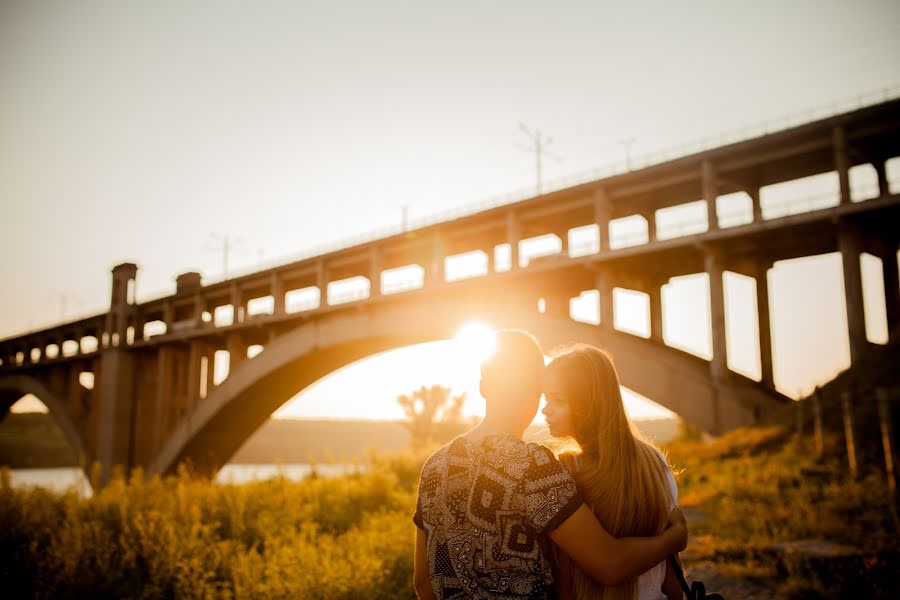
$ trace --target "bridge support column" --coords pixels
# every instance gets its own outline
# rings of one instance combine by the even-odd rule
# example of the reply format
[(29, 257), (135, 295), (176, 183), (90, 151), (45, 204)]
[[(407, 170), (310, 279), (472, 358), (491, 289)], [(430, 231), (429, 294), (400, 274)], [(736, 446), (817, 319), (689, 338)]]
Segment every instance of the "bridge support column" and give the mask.
[(664, 345), (663, 327), (662, 294), (662, 286), (668, 283), (668, 278), (660, 278), (652, 281), (648, 289), (650, 317), (650, 340)]
[(599, 293), (599, 305), (600, 326), (611, 331), (614, 329), (613, 289), (612, 275), (607, 269), (597, 274), (596, 279), (596, 286)]
[[(129, 308), (128, 287), (136, 276), (137, 268), (134, 264), (126, 263), (116, 266), (112, 271), (113, 278), (110, 313), (107, 318), (107, 327), (110, 343), (102, 352), (100, 362), (99, 400), (97, 456), (103, 467), (103, 482), (107, 481), (112, 467), (116, 465), (132, 468), (131, 441), (133, 434), (134, 387), (134, 355), (123, 349)], [(114, 332), (120, 341), (118, 347), (112, 343)]]
[(701, 175), (703, 196), (707, 204), (708, 224), (708, 229), (711, 231), (719, 228), (717, 212), (717, 201), (718, 193), (716, 176), (714, 167), (710, 160), (704, 160), (701, 166)]
[(381, 296), (381, 284), (382, 262), (381, 250), (376, 246), (371, 246), (369, 250), (369, 281), (370, 283), (369, 298), (376, 298)]
[(866, 352), (867, 344), (864, 314), (864, 304), (860, 264), (861, 242), (861, 233), (857, 224), (845, 222), (839, 225), (838, 244), (842, 258), (844, 287), (851, 358), (851, 364), (858, 364)]
[(766, 389), (774, 390), (773, 358), (771, 338), (770, 310), (768, 284), (768, 273), (771, 263), (767, 261), (757, 261), (756, 266), (756, 295), (758, 318), (758, 326), (761, 378), (761, 382)]
[(655, 215), (656, 217), (656, 211), (649, 211), (642, 215), (645, 219), (647, 223), (648, 239), (648, 243), (651, 243), (657, 241), (657, 229)]
[(317, 260), (316, 269), (316, 286), (319, 290), (319, 307), (324, 307), (328, 305), (328, 272), (324, 260)]
[(277, 316), (285, 314), (285, 295), (282, 278), (280, 276), (278, 272), (273, 271), (271, 275), (271, 281), (270, 285), (273, 298), (273, 315)]
[(876, 171), (879, 191), (879, 197), (885, 197), (889, 195), (889, 185), (886, 174), (886, 162), (883, 157), (878, 157), (871, 162)]
[(520, 268), (520, 263), (519, 242), (521, 238), (521, 227), (517, 215), (513, 212), (507, 212), (507, 242), (510, 247), (510, 271)]
[(851, 199), (849, 181), (849, 163), (846, 133), (844, 127), (839, 125), (834, 128), (832, 132), (833, 136), (833, 145), (834, 167), (838, 175), (840, 195), (840, 204), (847, 204), (851, 203)]
[(190, 341), (187, 374), (186, 405), (186, 409), (189, 413), (200, 400), (201, 376), (201, 361), (205, 351), (205, 344), (200, 341)]
[(247, 347), (240, 333), (233, 332), (228, 334), (226, 343), (229, 354), (229, 377), (233, 374), (238, 365), (246, 359), (247, 355)]
[(760, 198), (760, 188), (758, 185), (754, 185), (746, 190), (751, 199), (752, 209), (752, 223), (758, 223), (763, 221), (763, 217)]
[(193, 319), (195, 328), (203, 327), (205, 324), (203, 320), (203, 314), (206, 309), (206, 301), (204, 297), (201, 293), (195, 293), (194, 298)]
[(724, 380), (728, 375), (725, 318), (724, 293), (723, 277), (724, 273), (724, 263), (721, 248), (704, 244), (703, 248), (705, 270), (709, 278), (712, 343), (713, 356), (710, 365), (712, 379), (716, 381)]
[(898, 274), (897, 243), (886, 244), (886, 249), (882, 257), (883, 276), (884, 282), (887, 323), (889, 338), (892, 341), (900, 337), (900, 278)]
[(561, 242), (561, 256), (565, 257), (569, 257), (569, 239), (568, 230), (562, 230), (558, 235)]
[(245, 317), (244, 313), (243, 304), (242, 293), (239, 287), (236, 283), (233, 283), (231, 287), (231, 303), (233, 307), (233, 319), (232, 324), (237, 324), (243, 321)]
[(166, 327), (166, 334), (172, 333), (172, 329), (175, 318), (174, 317), (175, 314), (174, 307), (171, 301), (167, 299), (168, 300), (164, 300), (163, 311), (163, 317), (162, 319)]
[(171, 425), (169, 416), (173, 395), (173, 348), (168, 344), (164, 344), (159, 349), (157, 356), (156, 401), (153, 440), (154, 452), (160, 448), (169, 431)]
[(601, 252), (610, 250), (609, 239), (609, 225), (612, 215), (612, 209), (611, 204), (604, 189), (600, 188), (594, 192), (594, 219), (599, 231), (599, 248)]
[(424, 274), (425, 284), (432, 283), (441, 284), (445, 282), (445, 272), (446, 244), (443, 235), (440, 231), (435, 231), (432, 238), (430, 264), (425, 266), (425, 272)]
[[(146, 322), (146, 317), (139, 309), (134, 312), (133, 323), (134, 330), (133, 339), (133, 343), (143, 342), (145, 338), (144, 329)], [(79, 355), (81, 352), (81, 335), (75, 336), (79, 346)]]
[(204, 392), (202, 395), (203, 399), (210, 394), (215, 385), (215, 358), (216, 348), (208, 345), (204, 349), (204, 355), (206, 359), (205, 386)]

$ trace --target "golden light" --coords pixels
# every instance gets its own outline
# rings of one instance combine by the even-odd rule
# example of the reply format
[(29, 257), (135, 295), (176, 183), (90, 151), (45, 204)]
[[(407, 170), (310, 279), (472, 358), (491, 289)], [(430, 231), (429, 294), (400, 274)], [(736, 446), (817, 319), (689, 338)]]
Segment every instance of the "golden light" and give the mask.
[(477, 322), (472, 322), (464, 325), (455, 333), (454, 340), (463, 354), (476, 360), (480, 364), (492, 356), (496, 349), (496, 342), (495, 331), (483, 323)]

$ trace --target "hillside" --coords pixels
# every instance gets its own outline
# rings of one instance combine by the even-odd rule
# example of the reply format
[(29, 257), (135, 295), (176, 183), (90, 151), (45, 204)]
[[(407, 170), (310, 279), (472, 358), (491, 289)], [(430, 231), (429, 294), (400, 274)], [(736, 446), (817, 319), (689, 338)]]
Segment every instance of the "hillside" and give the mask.
[[(747, 598), (896, 598), (896, 573), (900, 571), (900, 524), (897, 515), (897, 500), (887, 485), (884, 454), (873, 387), (886, 389), (895, 432), (900, 409), (895, 353), (884, 349), (884, 358), (893, 364), (871, 361), (862, 373), (844, 373), (822, 391), (823, 453), (817, 456), (812, 427), (812, 410), (810, 400), (788, 406), (759, 426), (738, 430), (711, 441), (680, 439), (669, 444), (669, 459), (679, 473), (680, 502), (691, 524), (691, 540), (683, 557), (689, 577), (705, 581), (708, 590), (722, 592), (729, 600)], [(851, 388), (859, 471), (857, 478), (849, 472), (839, 392)], [(797, 430), (797, 410), (804, 416), (802, 429)]]

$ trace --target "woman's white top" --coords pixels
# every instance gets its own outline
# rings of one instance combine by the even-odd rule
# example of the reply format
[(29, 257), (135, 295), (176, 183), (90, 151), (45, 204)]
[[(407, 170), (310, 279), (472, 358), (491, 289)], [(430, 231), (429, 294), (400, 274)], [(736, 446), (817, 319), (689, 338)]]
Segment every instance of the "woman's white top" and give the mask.
[[(638, 591), (637, 596), (638, 600), (667, 600), (661, 589), (665, 578), (666, 570), (666, 561), (663, 561), (648, 571), (639, 576), (638, 581)], [(669, 507), (670, 511), (677, 505), (678, 499), (678, 491), (674, 476), (667, 464), (664, 456), (660, 451), (659, 455), (665, 467), (666, 478), (671, 492), (672, 500)]]

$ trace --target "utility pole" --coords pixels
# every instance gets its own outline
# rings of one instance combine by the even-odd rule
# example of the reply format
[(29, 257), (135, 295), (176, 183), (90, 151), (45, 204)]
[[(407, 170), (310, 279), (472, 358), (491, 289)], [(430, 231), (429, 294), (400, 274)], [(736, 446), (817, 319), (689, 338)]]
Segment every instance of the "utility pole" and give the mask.
[(520, 130), (529, 138), (530, 147), (518, 146), (523, 150), (534, 153), (535, 157), (536, 187), (536, 195), (542, 195), (542, 167), (543, 157), (547, 147), (554, 141), (550, 136), (545, 137), (539, 129), (532, 131), (520, 121), (519, 126)]
[(226, 234), (222, 235), (214, 233), (210, 233), (210, 237), (219, 244), (221, 244), (222, 258), (222, 265), (223, 279), (227, 279), (229, 274), (228, 267), (229, 255), (235, 245), (240, 244), (240, 239)]
[(628, 138), (619, 139), (619, 143), (624, 147), (625, 155), (626, 171), (632, 171), (631, 156), (631, 145), (636, 141), (636, 137), (628, 137)]

